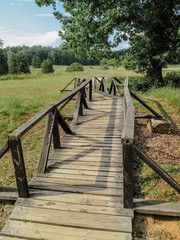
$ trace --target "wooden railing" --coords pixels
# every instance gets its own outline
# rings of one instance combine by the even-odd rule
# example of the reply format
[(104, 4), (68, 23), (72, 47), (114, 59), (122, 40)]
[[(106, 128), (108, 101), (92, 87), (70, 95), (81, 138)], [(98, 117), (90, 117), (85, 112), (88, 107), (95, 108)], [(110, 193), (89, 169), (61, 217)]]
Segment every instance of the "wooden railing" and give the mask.
[(16, 180), (19, 196), (25, 198), (29, 196), (29, 192), (24, 161), (23, 153), (22, 148), (21, 141), (21, 137), (25, 134), (34, 126), (46, 116), (48, 116), (46, 125), (40, 158), (37, 169), (38, 173), (44, 173), (46, 170), (47, 162), (51, 144), (52, 138), (53, 140), (54, 149), (59, 149), (61, 145), (60, 144), (60, 139), (58, 127), (59, 124), (68, 135), (73, 133), (61, 114), (58, 108), (59, 105), (63, 104), (60, 108), (61, 111), (76, 94), (77, 96), (75, 110), (74, 114), (73, 125), (77, 124), (78, 116), (82, 115), (83, 107), (88, 108), (85, 96), (87, 92), (86, 86), (89, 85), (88, 97), (90, 102), (92, 99), (92, 79), (83, 79), (83, 81), (79, 82), (80, 86), (77, 85), (75, 89), (47, 107), (30, 119), (25, 123), (18, 128), (8, 136), (8, 140), (3, 146), (0, 150), (0, 158), (10, 149), (11, 149), (12, 158), (14, 166)]
[[(123, 157), (123, 199), (125, 208), (133, 208), (134, 184), (133, 174), (133, 170), (134, 156), (135, 154), (142, 160), (152, 169), (163, 179), (174, 189), (180, 194), (180, 185), (165, 171), (154, 161), (137, 147), (134, 143), (134, 124), (135, 118), (151, 118), (153, 117), (161, 120), (162, 116), (153, 109), (146, 103), (130, 90), (129, 89), (129, 81), (128, 77), (123, 77), (117, 76), (119, 77), (94, 77), (94, 87), (96, 90), (115, 95), (119, 97), (123, 97), (124, 120), (124, 124), (121, 141), (122, 141)], [(132, 97), (139, 102), (149, 111), (154, 115), (150, 115), (140, 116), (135, 116), (135, 110), (133, 102)], [(105, 81), (106, 78), (111, 79), (110, 88), (107, 87), (107, 83)], [(124, 84), (118, 79), (124, 78)], [(120, 90), (123, 86), (123, 94), (121, 90)]]

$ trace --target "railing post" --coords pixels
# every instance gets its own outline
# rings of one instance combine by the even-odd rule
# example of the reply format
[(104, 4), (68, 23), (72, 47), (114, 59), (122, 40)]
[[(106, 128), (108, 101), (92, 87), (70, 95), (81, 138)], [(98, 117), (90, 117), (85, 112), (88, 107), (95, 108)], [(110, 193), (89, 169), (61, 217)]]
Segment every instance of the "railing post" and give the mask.
[(124, 208), (128, 208), (132, 209), (133, 207), (133, 202), (134, 188), (133, 171), (133, 146), (132, 142), (128, 143), (126, 143), (127, 139), (124, 143), (123, 141), (123, 184)]
[(57, 111), (59, 110), (55, 109), (54, 113), (55, 117), (54, 121), (53, 132), (52, 131), (53, 137), (53, 141), (54, 149), (60, 149), (61, 145), (60, 142), (60, 138), (59, 129), (58, 122)]
[(9, 139), (9, 145), (11, 149), (11, 152), (14, 166), (15, 172), (16, 181), (18, 189), (19, 197), (26, 198), (29, 196), (29, 192), (28, 187), (26, 174), (25, 169), (23, 154), (22, 149), (21, 143), (20, 139), (16, 140), (13, 140)]
[(92, 78), (91, 81), (89, 83), (89, 101), (93, 100), (92, 99)]

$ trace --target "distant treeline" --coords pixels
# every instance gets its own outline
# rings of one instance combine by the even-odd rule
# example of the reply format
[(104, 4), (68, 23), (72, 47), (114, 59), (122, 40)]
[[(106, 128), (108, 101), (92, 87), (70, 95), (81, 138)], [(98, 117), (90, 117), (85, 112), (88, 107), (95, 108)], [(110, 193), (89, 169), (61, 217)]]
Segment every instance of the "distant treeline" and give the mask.
[(50, 59), (53, 65), (69, 65), (75, 62), (77, 62), (83, 65), (99, 65), (99, 60), (95, 59), (93, 60), (89, 60), (85, 58), (80, 57), (76, 57), (75, 54), (71, 53), (66, 50), (65, 50), (60, 47), (54, 48), (50, 47), (36, 46), (31, 47), (25, 46), (18, 46), (14, 47), (7, 47), (3, 49), (4, 54), (7, 61), (8, 61), (8, 56), (12, 53), (19, 53), (19, 52), (23, 53), (27, 61), (28, 65), (32, 65), (32, 61), (34, 57), (38, 57), (42, 63), (44, 59)]

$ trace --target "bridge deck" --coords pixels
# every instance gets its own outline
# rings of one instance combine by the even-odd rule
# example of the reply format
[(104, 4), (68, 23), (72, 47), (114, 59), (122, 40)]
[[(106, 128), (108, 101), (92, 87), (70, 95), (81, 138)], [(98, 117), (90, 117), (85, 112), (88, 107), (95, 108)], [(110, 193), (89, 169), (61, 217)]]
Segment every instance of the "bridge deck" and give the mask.
[(34, 177), (29, 185), (31, 189), (29, 198), (25, 199), (19, 198), (12, 213), (1, 234), (0, 239), (40, 239), (91, 240), (101, 240), (132, 239), (132, 210), (124, 209), (122, 204), (123, 200), (122, 152), (121, 137), (123, 125), (123, 116), (122, 99), (117, 97), (107, 96), (100, 93), (94, 93), (93, 100), (89, 105), (89, 109), (84, 110), (84, 115), (78, 119), (78, 125), (72, 127), (74, 134), (64, 136), (61, 142), (61, 150), (55, 150), (50, 154), (48, 164), (48, 171), (44, 174), (39, 174)]

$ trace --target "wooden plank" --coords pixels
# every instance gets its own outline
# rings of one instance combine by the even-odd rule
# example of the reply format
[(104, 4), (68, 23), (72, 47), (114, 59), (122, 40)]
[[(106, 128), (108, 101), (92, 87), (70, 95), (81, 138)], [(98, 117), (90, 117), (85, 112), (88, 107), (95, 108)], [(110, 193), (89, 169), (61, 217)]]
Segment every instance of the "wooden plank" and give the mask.
[(70, 169), (59, 169), (49, 168), (49, 171), (47, 172), (56, 173), (63, 173), (72, 174), (70, 173), (75, 174), (89, 175), (96, 176), (102, 176), (106, 177), (111, 176), (115, 177), (116, 176), (120, 176), (122, 173), (122, 171), (117, 172), (101, 171), (99, 169), (98, 173), (97, 171), (86, 170)]
[(105, 215), (104, 213), (102, 218), (102, 214), (82, 213), (65, 211), (54, 209), (45, 209), (29, 207), (24, 207), (16, 206), (10, 217), (10, 219), (36, 222), (48, 224), (62, 225), (66, 226), (77, 227), (92, 229), (99, 229), (104, 230), (128, 232), (132, 232), (131, 222), (131, 218), (129, 217), (121, 216), (117, 216)]
[(103, 167), (107, 166), (107, 167), (111, 166), (112, 167), (123, 167), (122, 160), (122, 159), (119, 161), (114, 161), (113, 163), (109, 157), (109, 161), (107, 158), (102, 161), (100, 157), (98, 161), (96, 158), (97, 157), (92, 158), (95, 161), (91, 161), (91, 158), (86, 159), (87, 158), (81, 159), (82, 158), (78, 159), (72, 158), (71, 159), (63, 160), (63, 159), (59, 157), (60, 158), (52, 158), (48, 160), (48, 166), (53, 165), (55, 166), (53, 167), (61, 167), (61, 166), (70, 164), (72, 166), (79, 166), (79, 165), (83, 166), (83, 165), (88, 167), (89, 168), (91, 166), (99, 166), (101, 165)]
[(94, 175), (94, 176), (86, 174), (87, 175), (75, 174), (68, 174), (68, 175), (64, 173), (59, 173), (61, 174), (56, 173), (52, 173), (48, 172), (50, 173), (40, 174), (36, 174), (36, 177), (53, 178), (60, 179), (64, 179), (77, 180), (82, 180), (98, 182), (106, 182), (107, 184), (107, 180), (109, 182), (114, 182), (118, 183), (123, 181), (123, 177), (122, 175), (114, 176), (98, 176), (98, 177)]
[(12, 238), (6, 237), (3, 236), (1, 239), (8, 240), (13, 240), (11, 239), (17, 240), (17, 238), (13, 238), (15, 236), (19, 236), (23, 239), (29, 238), (30, 235), (32, 240), (33, 239), (40, 239), (38, 240), (46, 239), (57, 240), (61, 239), (68, 240), (93, 240), (120, 240), (118, 239), (125, 240), (130, 240), (131, 238), (131, 233), (117, 232), (110, 231), (94, 230), (78, 228), (63, 226), (49, 225), (41, 223), (35, 223), (28, 221), (24, 222), (15, 220), (9, 220), (6, 225), (4, 231), (3, 229), (3, 234), (7, 234), (12, 237)]
[(49, 153), (51, 144), (53, 130), (54, 126), (55, 116), (52, 112), (50, 112), (47, 119), (46, 127), (45, 131), (44, 136), (42, 147), (39, 161), (37, 169), (38, 174), (39, 173), (44, 173), (46, 169), (48, 158)]
[(45, 200), (31, 199), (24, 199), (20, 198), (22, 199), (18, 199), (16, 203), (16, 206), (27, 207), (33, 207), (46, 209), (52, 209), (63, 210), (75, 212), (82, 212), (103, 214), (109, 215), (126, 216), (132, 217), (132, 211), (130, 211), (126, 209), (111, 207), (106, 206), (102, 206), (86, 205), (88, 204), (82, 205), (84, 204), (71, 203), (71, 204), (63, 202), (54, 202)]
[(9, 142), (7, 141), (0, 149), (0, 158), (2, 158), (5, 153), (9, 150)]
[(70, 203), (78, 204), (94, 206), (106, 206), (116, 208), (122, 208), (122, 204), (123, 200), (122, 201), (122, 196), (109, 196), (95, 195), (87, 193), (85, 194), (71, 193), (67, 195), (67, 193), (65, 192), (53, 191), (37, 189), (30, 189), (30, 198), (43, 200), (57, 202), (62, 202), (72, 204)]
[(15, 171), (16, 182), (17, 184), (18, 189), (18, 193), (20, 197), (24, 197), (25, 198), (29, 196), (28, 186), (27, 181), (25, 168), (23, 154), (21, 143), (21, 141), (20, 140), (16, 141), (12, 140), (9, 140), (9, 145), (11, 149), (12, 158)]
[(157, 200), (139, 199), (134, 199), (134, 211), (138, 213), (144, 214), (157, 215), (170, 216), (180, 217), (180, 202), (170, 202)]
[(123, 194), (123, 193), (122, 189), (108, 188), (100, 187), (95, 185), (89, 186), (79, 186), (81, 185), (75, 186), (67, 185), (51, 183), (37, 182), (36, 182), (32, 180), (29, 185), (30, 188), (38, 189), (42, 189), (49, 190), (66, 192), (71, 193), (81, 193), (85, 194), (87, 193), (95, 195), (110, 196), (122, 196)]
[(110, 188), (121, 189), (123, 188), (122, 181), (120, 182), (111, 182), (107, 180), (102, 182), (103, 181), (96, 181), (96, 179), (92, 180), (88, 180), (86, 179), (82, 180), (76, 179), (66, 179), (51, 177), (53, 178), (49, 177), (42, 176), (42, 177), (37, 176), (33, 178), (31, 182), (39, 182), (50, 183), (66, 185), (71, 186), (94, 186), (104, 188)]
[(18, 197), (18, 192), (17, 188), (4, 187), (0, 187), (0, 199), (1, 201), (8, 200), (15, 201)]
[[(102, 165), (97, 166), (93, 166), (91, 164), (88, 168), (89, 170), (94, 171), (102, 171), (109, 172), (107, 171), (116, 172), (122, 172), (122, 167), (104, 166), (100, 166)], [(77, 165), (66, 164), (62, 165), (56, 164), (57, 165), (53, 165), (49, 166), (49, 169), (54, 168), (59, 169), (59, 168), (63, 169), (82, 170), (87, 170), (87, 166), (85, 164), (85, 166), (78, 164), (79, 165), (75, 164)]]

